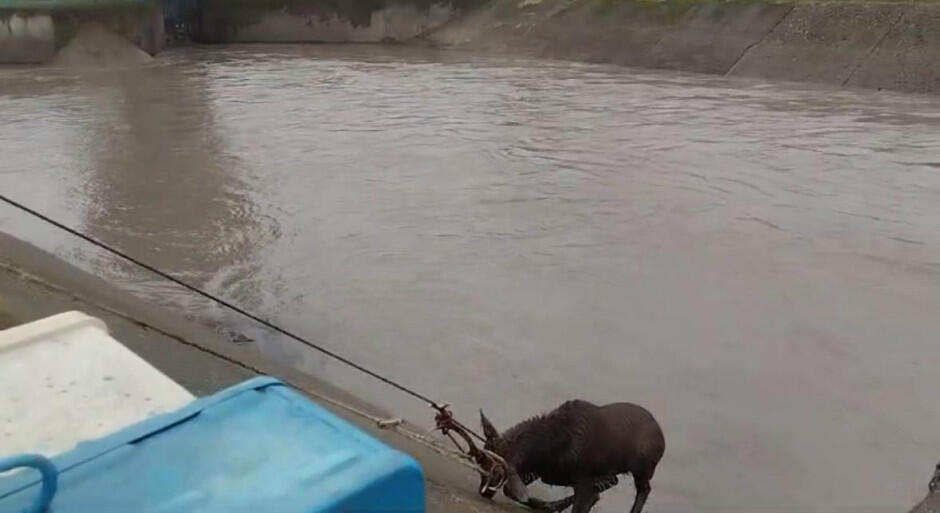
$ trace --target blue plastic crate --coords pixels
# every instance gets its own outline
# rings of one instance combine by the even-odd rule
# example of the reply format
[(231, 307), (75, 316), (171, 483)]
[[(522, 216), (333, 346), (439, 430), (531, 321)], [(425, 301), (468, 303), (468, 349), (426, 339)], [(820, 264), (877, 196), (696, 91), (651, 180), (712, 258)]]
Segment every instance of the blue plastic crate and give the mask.
[[(416, 460), (386, 445), (305, 398), (274, 378), (257, 378), (196, 401), (175, 412), (143, 421), (102, 439), (85, 443), (52, 459), (59, 472), (58, 488), (49, 513), (369, 513), (425, 513), (424, 475)], [(39, 495), (40, 480), (36, 472), (22, 472), (0, 479), (0, 513), (24, 511)]]

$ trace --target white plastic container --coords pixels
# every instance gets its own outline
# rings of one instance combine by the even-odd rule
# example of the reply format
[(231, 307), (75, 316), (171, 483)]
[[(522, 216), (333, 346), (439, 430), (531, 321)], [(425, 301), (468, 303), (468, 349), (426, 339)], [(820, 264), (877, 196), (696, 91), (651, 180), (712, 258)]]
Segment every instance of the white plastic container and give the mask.
[(98, 438), (151, 416), (176, 409), (195, 399), (190, 393), (111, 337), (102, 321), (79, 312), (66, 312), (0, 332), (0, 456), (22, 453), (39, 453), (50, 457), (71, 449), (80, 441)]

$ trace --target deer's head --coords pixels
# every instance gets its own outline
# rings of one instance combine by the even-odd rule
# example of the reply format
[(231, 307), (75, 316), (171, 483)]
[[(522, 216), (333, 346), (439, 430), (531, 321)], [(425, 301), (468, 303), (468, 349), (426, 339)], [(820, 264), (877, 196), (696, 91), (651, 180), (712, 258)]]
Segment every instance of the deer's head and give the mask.
[(526, 486), (522, 480), (517, 470), (513, 467), (511, 449), (508, 443), (481, 410), (480, 414), (482, 427), (485, 440), (484, 449), (492, 452), (503, 458), (508, 464), (504, 474), (502, 468), (497, 467), (489, 470), (487, 474), (481, 476), (481, 480), (479, 492), (486, 497), (492, 497), (496, 492), (498, 487), (503, 483), (503, 491), (506, 496), (520, 503), (525, 503), (529, 500)]

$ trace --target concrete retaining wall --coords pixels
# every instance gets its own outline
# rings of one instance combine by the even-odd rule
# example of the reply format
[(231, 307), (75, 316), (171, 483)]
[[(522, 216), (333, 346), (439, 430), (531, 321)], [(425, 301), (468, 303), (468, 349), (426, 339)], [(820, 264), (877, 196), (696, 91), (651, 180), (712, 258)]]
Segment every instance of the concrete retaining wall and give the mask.
[(479, 3), (471, 0), (235, 0), (205, 0), (201, 3), (196, 37), (199, 41), (211, 43), (240, 42), (382, 42), (407, 40), (427, 31), (439, 27), (459, 14), (465, 7)]
[(777, 4), (757, 2), (712, 3), (652, 2), (623, 0), (495, 0), (490, 5), (423, 35), (423, 41), (433, 45), (653, 68), (790, 80), (824, 82), (833, 84), (932, 93), (940, 93), (940, 3), (859, 3)]

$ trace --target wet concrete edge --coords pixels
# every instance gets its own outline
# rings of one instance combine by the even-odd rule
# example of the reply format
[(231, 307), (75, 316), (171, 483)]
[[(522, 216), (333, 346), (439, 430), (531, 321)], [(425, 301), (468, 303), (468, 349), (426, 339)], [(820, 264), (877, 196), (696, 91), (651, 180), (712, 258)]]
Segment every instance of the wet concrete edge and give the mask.
[[(167, 310), (153, 306), (78, 268), (36, 247), (0, 232), (0, 329), (71, 310), (78, 310), (103, 320), (115, 338), (197, 396), (206, 395), (259, 374), (275, 376), (308, 393), (329, 398), (378, 417), (391, 417), (390, 413), (362, 399), (311, 376), (269, 361), (249, 346), (235, 345), (212, 330)], [(313, 397), (317, 403), (419, 461), (425, 473), (427, 489), (427, 511), (432, 513), (518, 511), (523, 510), (500, 499), (495, 502), (485, 502), (475, 493), (476, 475), (458, 462), (397, 433), (376, 427), (371, 421)], [(418, 432), (422, 429), (406, 423), (408, 429)]]

